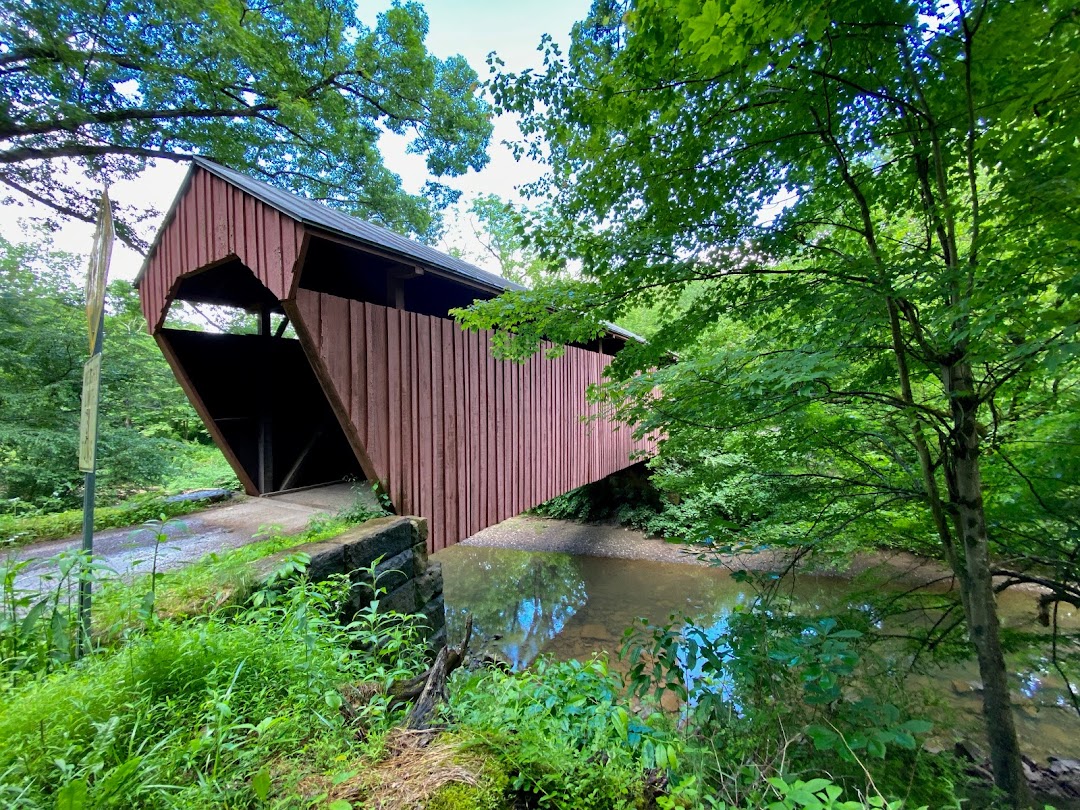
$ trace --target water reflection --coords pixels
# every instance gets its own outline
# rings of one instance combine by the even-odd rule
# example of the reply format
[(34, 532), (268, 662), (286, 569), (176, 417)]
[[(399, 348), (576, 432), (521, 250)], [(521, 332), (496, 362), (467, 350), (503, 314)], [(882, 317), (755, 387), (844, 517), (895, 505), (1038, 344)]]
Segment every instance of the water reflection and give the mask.
[[(561, 659), (587, 659), (601, 651), (614, 658), (622, 644), (623, 632), (640, 616), (652, 624), (666, 623), (672, 614), (692, 616), (709, 639), (721, 639), (727, 633), (727, 619), (735, 605), (748, 604), (753, 594), (721, 569), (665, 563), (585, 557), (458, 545), (435, 555), (443, 564), (448, 631), (452, 640), (460, 640), (466, 612), (472, 612), (480, 650), (500, 655), (514, 668), (523, 668), (543, 652)], [(1080, 755), (1080, 721), (1066, 700), (1064, 684), (1045, 659), (1034, 656), (1029, 660), (1013, 660), (1017, 723), (1026, 751), (1035, 757)], [(914, 689), (924, 688), (936, 694), (946, 713), (932, 718), (944, 729), (955, 728), (958, 735), (978, 734), (982, 724), (977, 669), (973, 661), (962, 661), (907, 680)], [(786, 592), (809, 608), (828, 611), (842, 605), (870, 611), (870, 605), (848, 604), (852, 583), (837, 577), (803, 576)], [(1031, 594), (1007, 593), (998, 596), (1003, 622), (1012, 629), (1039, 632)], [(730, 696), (731, 684), (723, 678), (710, 686)], [(1066, 618), (1070, 627), (1080, 626), (1080, 619), (1071, 612)], [(689, 677), (696, 680), (701, 676), (700, 666)], [(896, 616), (886, 623), (897, 630)]]
[(588, 601), (588, 592), (581, 570), (580, 559), (560, 554), (533, 554), (525, 552), (503, 551), (496, 554), (462, 554), (449, 550), (440, 555), (444, 568), (447, 627), (450, 638), (460, 638), (464, 631), (465, 613), (472, 612), (477, 639), (497, 642), (494, 647), (515, 669), (526, 666), (555, 638), (566, 628), (567, 624)]
[(466, 612), (473, 613), (475, 632), (517, 667), (526, 666), (543, 651), (561, 658), (587, 658), (597, 652), (616, 653), (622, 642), (622, 632), (640, 616), (655, 624), (666, 622), (672, 614), (712, 618), (708, 631), (719, 636), (726, 628), (726, 616), (735, 605), (749, 602), (749, 592), (722, 571), (685, 565), (571, 556), (566, 554), (455, 546), (436, 556), (443, 564), (448, 630), (452, 639), (461, 637)]

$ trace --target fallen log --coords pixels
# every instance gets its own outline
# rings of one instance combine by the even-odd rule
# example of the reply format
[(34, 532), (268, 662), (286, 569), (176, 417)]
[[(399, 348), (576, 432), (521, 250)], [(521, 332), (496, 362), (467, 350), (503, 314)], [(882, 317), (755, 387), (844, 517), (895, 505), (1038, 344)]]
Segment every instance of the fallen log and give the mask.
[(390, 697), (392, 706), (414, 703), (406, 722), (406, 728), (417, 731), (429, 729), (437, 711), (438, 704), (446, 699), (446, 683), (450, 674), (464, 662), (472, 634), (473, 620), (470, 614), (466, 620), (465, 634), (462, 644), (458, 648), (442, 647), (428, 671), (409, 679), (395, 682), (384, 690), (376, 683), (364, 683), (345, 687), (341, 690), (344, 700), (341, 710), (347, 721), (351, 722), (362, 715), (357, 709), (357, 704), (368, 701), (376, 694), (384, 693)]

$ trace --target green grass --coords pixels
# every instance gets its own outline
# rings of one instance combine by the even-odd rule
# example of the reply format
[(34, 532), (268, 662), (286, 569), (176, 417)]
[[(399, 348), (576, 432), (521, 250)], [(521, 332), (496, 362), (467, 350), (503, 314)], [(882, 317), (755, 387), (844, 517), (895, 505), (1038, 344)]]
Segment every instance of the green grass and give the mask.
[[(94, 529), (99, 530), (136, 526), (149, 520), (178, 517), (207, 507), (205, 502), (183, 502), (167, 503), (165, 499), (171, 495), (202, 489), (241, 490), (237, 478), (217, 447), (189, 443), (176, 461), (176, 473), (161, 487), (115, 501), (116, 493), (99, 492), (94, 517)], [(23, 514), (0, 514), (0, 550), (5, 546), (18, 546), (40, 541), (69, 538), (82, 532), (83, 512), (81, 507), (69, 510), (49, 512), (33, 511)]]
[[(288, 549), (330, 539), (377, 515), (369, 513), (351, 513), (347, 516), (314, 516), (307, 528), (296, 534), (282, 534), (271, 529), (263, 537), (243, 546), (218, 553), (211, 553), (185, 567), (157, 574), (154, 608), (158, 616), (175, 619), (201, 615), (226, 607), (243, 604), (259, 584), (253, 572), (255, 562)], [(151, 589), (151, 575), (143, 574), (128, 583), (109, 579), (100, 586), (100, 595), (95, 602), (94, 633), (101, 643), (111, 643), (140, 621), (143, 601)]]
[[(5, 546), (19, 546), (41, 541), (67, 538), (80, 534), (82, 530), (83, 509), (73, 509), (59, 512), (23, 515), (0, 515), (0, 550)], [(162, 493), (144, 493), (112, 506), (95, 506), (94, 529), (99, 530), (134, 526), (153, 519), (177, 517), (207, 508), (206, 502), (189, 501), (167, 503)]]
[[(325, 806), (313, 795), (311, 804), (293, 801), (303, 790), (299, 783), (308, 775), (343, 770), (344, 763), (364, 757), (369, 744), (402, 716), (377, 699), (369, 708), (364, 739), (338, 713), (340, 684), (409, 676), (422, 666), (422, 648), (406, 617), (393, 622), (363, 614), (350, 630), (337, 624), (337, 611), (349, 585), (344, 579), (317, 586), (303, 581), (260, 607), (229, 616), (219, 613), (188, 622), (151, 622), (145, 631), (130, 636), (122, 647), (0, 692), (0, 806), (7, 808), (176, 808)], [(369, 646), (358, 651), (351, 642), (366, 633)], [(390, 663), (380, 649), (406, 650)]]

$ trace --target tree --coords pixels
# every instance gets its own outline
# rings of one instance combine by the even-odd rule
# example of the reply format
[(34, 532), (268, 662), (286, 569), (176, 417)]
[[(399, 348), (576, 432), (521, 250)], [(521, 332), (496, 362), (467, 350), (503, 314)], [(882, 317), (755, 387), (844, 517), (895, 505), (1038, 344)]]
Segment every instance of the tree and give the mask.
[[(429, 184), (427, 199), (404, 192), (399, 178), (383, 165), (377, 143), (382, 132), (414, 133), (409, 150), (426, 155), (428, 168), (434, 175), (457, 175), (487, 164), (486, 146), (491, 132), (487, 104), (476, 96), (477, 76), (460, 55), (439, 61), (424, 49), (428, 17), (417, 2), (396, 3), (370, 28), (357, 19), (356, 4), (347, 0), (288, 0), (272, 4), (201, 0), (100, 3), (85, 0), (0, 1), (0, 181), (8, 192), (3, 203), (32, 199), (65, 216), (93, 222), (97, 196), (86, 194), (77, 179), (83, 173), (96, 184), (134, 177), (155, 159), (181, 160), (196, 153), (390, 227), (432, 236), (435, 206), (454, 199), (448, 188)], [(134, 246), (145, 245), (137, 231), (138, 211), (130, 208), (118, 224), (118, 236)]]
[[(732, 436), (795, 443), (757, 459), (816, 499), (838, 532), (879, 518), (886, 508), (919, 509), (919, 534), (932, 536), (958, 581), (970, 641), (978, 658), (995, 781), (1017, 807), (1028, 801), (1008, 692), (992, 575), (1002, 554), (1013, 555), (1021, 576), (1068, 568), (1077, 557), (1076, 466), (1059, 482), (1048, 481), (1031, 449), (1048, 440), (1073, 459), (1080, 310), (1077, 229), (1080, 116), (1080, 17), (1069, 4), (964, 0), (958, 4), (893, 0), (788, 3), (650, 0), (629, 4), (600, 0), (576, 31), (567, 56), (549, 44), (546, 73), (498, 77), (494, 89), (496, 106), (522, 113), (527, 137), (552, 144), (549, 175), (532, 192), (549, 196), (562, 218), (536, 235), (546, 255), (581, 259), (585, 283), (555, 285), (477, 305), (463, 317), (474, 326), (502, 326), (502, 350), (528, 352), (540, 337), (583, 340), (602, 331), (601, 323), (645, 302), (667, 312), (650, 345), (625, 349), (612, 366), (623, 415), (685, 444), (691, 432), (721, 448)], [(1074, 583), (1054, 581), (1050, 600), (1077, 600)], [(1027, 516), (1000, 498), (1007, 491), (1027, 493)], [(673, 307), (689, 286), (697, 290), (684, 308)], [(738, 326), (716, 341), (718, 323)]]
[(497, 262), (501, 276), (526, 286), (536, 286), (546, 277), (551, 279), (559, 274), (548, 267), (527, 240), (526, 221), (527, 212), (493, 194), (477, 197), (470, 205), (470, 213), (479, 221), (480, 231), (475, 231), (489, 257)]
[[(87, 352), (85, 303), (77, 279), (85, 259), (52, 249), (46, 238), (15, 245), (0, 238), (0, 496), (10, 507), (71, 508), (81, 502), (82, 474), (77, 470), (79, 416), (83, 365)], [(99, 475), (105, 492), (158, 484), (169, 471), (180, 440), (209, 439), (145, 326), (136, 294), (127, 281), (115, 281), (108, 287), (100, 418)]]
[(493, 270), (504, 278), (529, 287), (560, 276), (564, 269), (547, 264), (529, 242), (529, 221), (541, 218), (541, 213), (529, 211), (494, 194), (484, 194), (471, 200), (463, 216), (480, 246), (480, 250), (468, 250), (456, 245), (451, 247), (451, 252)]

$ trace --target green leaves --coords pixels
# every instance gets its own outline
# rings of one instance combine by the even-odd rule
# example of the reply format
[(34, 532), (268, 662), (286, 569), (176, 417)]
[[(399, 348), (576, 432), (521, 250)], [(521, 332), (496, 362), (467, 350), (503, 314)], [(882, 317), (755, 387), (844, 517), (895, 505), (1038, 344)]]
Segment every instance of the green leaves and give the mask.
[(56, 803), (56, 810), (84, 810), (89, 806), (87, 802), (88, 790), (86, 780), (78, 779), (67, 783), (57, 792)]
[[(188, 0), (110, 4), (105, 12), (87, 0), (45, 0), (32, 6), (4, 0), (0, 28), (8, 68), (0, 77), (0, 173), (10, 188), (21, 189), (67, 216), (88, 217), (94, 203), (56, 167), (68, 159), (98, 183), (134, 177), (154, 158), (178, 159), (198, 153), (343, 209), (422, 236), (435, 230), (438, 202), (405, 192), (397, 176), (385, 168), (377, 147), (382, 131), (411, 135), (408, 149), (426, 157), (429, 170), (436, 175), (457, 175), (487, 164), (486, 147), (491, 131), (487, 105), (476, 93), (477, 75), (460, 56), (440, 61), (425, 50), (428, 19), (419, 3), (396, 4), (379, 14), (372, 27), (359, 22), (354, 4), (340, 0), (250, 6), (235, 0)], [(133, 212), (120, 210), (118, 236), (145, 248)]]
[(507, 673), (497, 669), (455, 676), (449, 702), (455, 731), (496, 759), (506, 770), (514, 787), (541, 807), (631, 808), (645, 768), (671, 769), (678, 766), (681, 746), (675, 735), (661, 729), (656, 720), (644, 721), (620, 705), (621, 686), (602, 661), (556, 663), (542, 658), (522, 673)]
[(260, 802), (264, 802), (267, 800), (271, 786), (271, 780), (269, 772), (265, 767), (254, 775), (251, 780), (252, 791)]

